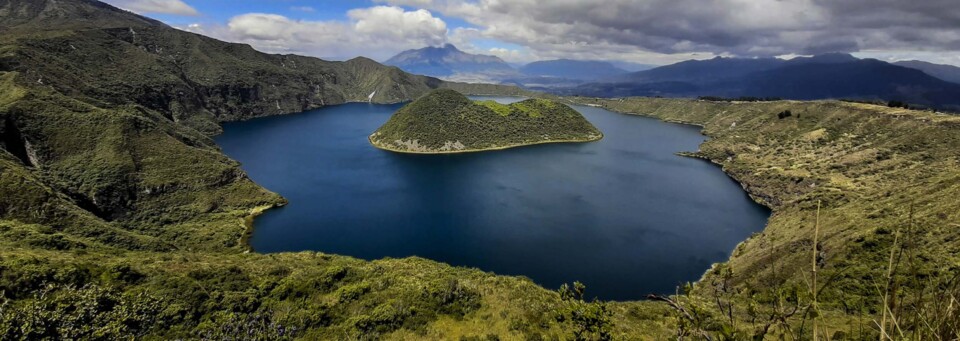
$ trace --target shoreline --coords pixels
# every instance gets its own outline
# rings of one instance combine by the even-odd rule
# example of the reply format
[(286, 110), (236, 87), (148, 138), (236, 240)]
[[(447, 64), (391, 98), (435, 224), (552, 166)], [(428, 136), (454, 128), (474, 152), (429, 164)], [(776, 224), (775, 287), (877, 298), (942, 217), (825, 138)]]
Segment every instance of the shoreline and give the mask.
[(241, 225), (244, 229), (239, 241), (244, 253), (251, 253), (255, 252), (252, 246), (249, 242), (253, 234), (255, 226), (255, 219), (264, 213), (268, 210), (285, 206), (286, 202), (285, 203), (258, 206), (248, 210), (246, 215), (243, 216)]
[(502, 146), (479, 149), (468, 149), (453, 151), (420, 151), (402, 150), (378, 144), (372, 140), (372, 135), (368, 136), (368, 142), (376, 148), (386, 151), (408, 154), (436, 155), (449, 154), (457, 154), (472, 153), (503, 150), (520, 147), (547, 144), (572, 143), (584, 143), (600, 141), (604, 138), (604, 134), (600, 133), (599, 137), (594, 139), (575, 139), (559, 140), (549, 140), (527, 143), (514, 144)]

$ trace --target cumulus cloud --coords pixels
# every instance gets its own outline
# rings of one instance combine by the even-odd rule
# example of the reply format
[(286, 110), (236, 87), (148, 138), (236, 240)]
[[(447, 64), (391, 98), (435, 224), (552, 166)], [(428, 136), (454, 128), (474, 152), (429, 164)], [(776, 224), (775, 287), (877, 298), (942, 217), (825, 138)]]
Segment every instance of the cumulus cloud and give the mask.
[(616, 57), (635, 57), (670, 59), (676, 57), (706, 57), (714, 55), (766, 56), (875, 50), (898, 51), (960, 51), (960, 9), (955, 0), (902, 1), (898, 0), (610, 0), (601, 3), (591, 0), (553, 0), (547, 5), (537, 0), (377, 0), (392, 5), (424, 8), (449, 16), (459, 17), (476, 26), (479, 36), (525, 46), (532, 51), (528, 55), (551, 56)]
[(169, 14), (189, 16), (195, 16), (200, 15), (198, 11), (186, 3), (181, 0), (104, 0), (115, 6), (137, 13), (152, 13)]
[(225, 27), (206, 27), (187, 28), (187, 30), (208, 35), (225, 40), (247, 43), (263, 51), (278, 53), (296, 53), (312, 55), (330, 59), (347, 59), (361, 55), (377, 59), (385, 59), (403, 50), (443, 44), (447, 39), (447, 24), (426, 10), (407, 11), (399, 7), (387, 6), (372, 7), (350, 10), (347, 14), (347, 20), (333, 21), (319, 21), (295, 20), (278, 14), (250, 13), (231, 18)]

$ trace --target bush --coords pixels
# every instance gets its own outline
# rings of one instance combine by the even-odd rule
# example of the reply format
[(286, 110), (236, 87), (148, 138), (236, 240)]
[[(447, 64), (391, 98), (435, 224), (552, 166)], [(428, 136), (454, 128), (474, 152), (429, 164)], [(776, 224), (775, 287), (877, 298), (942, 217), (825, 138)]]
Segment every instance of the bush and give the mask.
[(91, 285), (82, 288), (50, 286), (38, 292), (32, 299), (16, 305), (5, 304), (0, 307), (0, 339), (8, 340), (19, 339), (88, 339), (101, 340), (132, 339), (144, 335), (150, 328), (163, 326), (155, 317), (162, 309), (161, 300), (147, 294), (129, 294), (122, 295), (107, 289)]

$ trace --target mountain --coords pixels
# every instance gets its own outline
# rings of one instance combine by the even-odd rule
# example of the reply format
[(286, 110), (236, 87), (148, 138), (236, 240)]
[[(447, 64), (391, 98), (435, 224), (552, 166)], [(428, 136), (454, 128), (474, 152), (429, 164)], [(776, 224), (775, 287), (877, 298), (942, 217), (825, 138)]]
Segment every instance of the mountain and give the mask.
[(30, 1), (18, 0), (0, 0), (0, 32), (20, 31), (27, 32), (36, 30), (45, 31), (60, 29), (80, 29), (122, 27), (167, 26), (161, 22), (141, 16), (133, 15), (126, 11), (98, 1), (90, 0), (49, 1), (45, 0)]
[(913, 69), (871, 59), (859, 59), (847, 54), (827, 54), (786, 60), (771, 58), (716, 58), (708, 60), (691, 60), (570, 88), (550, 90), (559, 94), (611, 97), (632, 96), (657, 96), (680, 97), (715, 96), (735, 98), (740, 97), (775, 97), (801, 100), (838, 98), (842, 99), (891, 100), (903, 101), (917, 105), (949, 109), (960, 108), (960, 85), (947, 82)]
[(922, 71), (927, 74), (945, 81), (956, 83), (960, 83), (960, 67), (949, 65), (937, 64), (926, 62), (913, 60), (911, 61), (902, 61), (894, 63), (896, 65), (910, 68)]
[(850, 62), (819, 64), (804, 63), (787, 65), (783, 67), (753, 74), (733, 82), (725, 88), (733, 91), (725, 92), (715, 89), (720, 95), (729, 97), (743, 95), (762, 97), (777, 97), (802, 100), (832, 98), (847, 98), (893, 100), (905, 101), (911, 103), (933, 106), (960, 104), (960, 84), (950, 83), (930, 76), (920, 71), (890, 64), (879, 60), (866, 59)]
[(515, 70), (503, 60), (496, 56), (468, 54), (458, 49), (453, 44), (446, 44), (440, 47), (430, 47), (402, 52), (384, 62), (384, 64), (398, 67), (411, 73), (437, 77), (449, 77), (457, 75), (486, 75), (491, 76), (516, 74)]
[(597, 61), (585, 61), (565, 59), (533, 62), (522, 67), (519, 71), (527, 76), (536, 77), (550, 77), (580, 80), (593, 80), (611, 77), (628, 73), (627, 71), (619, 68), (607, 62)]
[(651, 69), (658, 67), (658, 65), (646, 64), (637, 63), (624, 61), (610, 61), (610, 63), (616, 67), (627, 71), (628, 72), (634, 72), (643, 71)]
[(555, 142), (583, 142), (599, 140), (603, 135), (577, 111), (561, 103), (544, 99), (531, 99), (507, 105), (491, 101), (474, 102), (456, 91), (441, 89), (432, 92), (401, 108), (382, 126), (369, 136), (370, 141), (375, 147), (398, 152), (423, 153), (452, 153), (501, 149), (526, 145)]
[(771, 58), (753, 59), (716, 57), (708, 60), (691, 60), (616, 77), (609, 81), (615, 82), (636, 83), (676, 82), (703, 83), (743, 76), (755, 72), (769, 70), (783, 65), (784, 61), (779, 59)]

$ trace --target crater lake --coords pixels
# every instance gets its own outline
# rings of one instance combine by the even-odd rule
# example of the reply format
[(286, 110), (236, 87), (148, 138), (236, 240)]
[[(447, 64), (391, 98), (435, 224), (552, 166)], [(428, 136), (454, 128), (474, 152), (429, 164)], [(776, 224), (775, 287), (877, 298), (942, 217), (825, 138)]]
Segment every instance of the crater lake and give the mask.
[[(311, 250), (368, 259), (417, 256), (458, 266), (474, 267), (499, 274), (525, 276), (550, 290), (577, 280), (587, 285), (587, 296), (610, 300), (642, 299), (648, 293), (669, 294), (681, 283), (697, 280), (713, 263), (726, 260), (737, 244), (763, 228), (771, 211), (753, 202), (737, 183), (708, 161), (675, 155), (682, 151), (696, 151), (705, 138), (696, 127), (584, 106), (572, 106), (606, 135), (600, 142), (534, 145), (498, 151), (445, 155), (399, 154), (374, 148), (366, 138), (404, 104), (386, 105), (351, 103), (296, 114), (229, 123), (215, 140), (229, 156), (241, 162), (251, 179), (290, 200), (287, 206), (269, 210), (255, 219), (255, 227), (249, 242), (257, 253)], [(520, 98), (474, 97), (508, 103)]]

